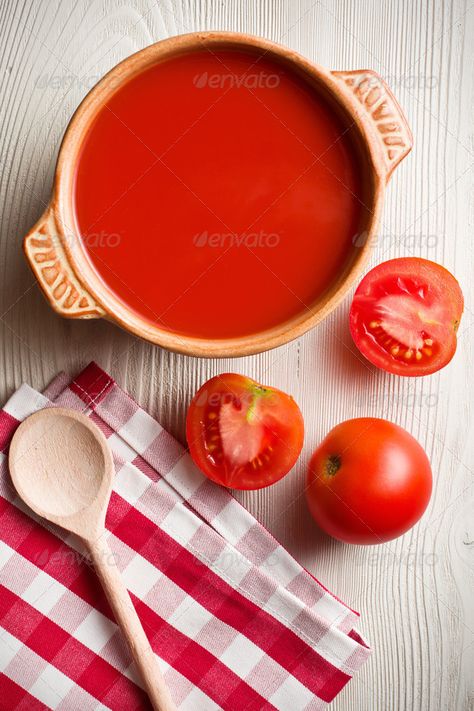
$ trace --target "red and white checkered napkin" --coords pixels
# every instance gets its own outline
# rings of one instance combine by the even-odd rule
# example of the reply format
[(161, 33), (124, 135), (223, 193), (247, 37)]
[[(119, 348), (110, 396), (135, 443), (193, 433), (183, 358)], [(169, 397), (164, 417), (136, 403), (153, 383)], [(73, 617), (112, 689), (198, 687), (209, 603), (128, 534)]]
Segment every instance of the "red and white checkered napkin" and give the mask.
[(94, 363), (70, 383), (64, 375), (58, 377), (43, 395), (23, 384), (0, 412), (1, 467), (0, 486), (0, 706), (1, 710), (53, 708), (74, 711), (109, 708), (119, 711), (150, 708), (128, 653), (92, 568), (84, 557), (76, 538), (42, 523), (17, 499), (8, 474), (6, 450), (18, 423), (36, 410), (49, 406), (62, 406), (86, 411), (105, 433), (114, 455), (116, 479), (107, 517), (108, 539), (152, 646), (160, 658), (165, 678), (180, 711), (280, 709), (286, 711), (323, 709), (336, 695), (369, 656), (369, 650), (353, 627), (358, 617), (309, 575), (228, 492), (203, 478), (181, 446), (125, 393)]

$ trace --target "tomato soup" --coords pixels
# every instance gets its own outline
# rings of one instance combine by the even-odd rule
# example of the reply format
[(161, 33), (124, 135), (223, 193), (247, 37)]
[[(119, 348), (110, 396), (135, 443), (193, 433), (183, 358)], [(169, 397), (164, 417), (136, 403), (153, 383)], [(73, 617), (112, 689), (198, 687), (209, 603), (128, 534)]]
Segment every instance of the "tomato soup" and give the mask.
[(332, 285), (349, 260), (363, 213), (361, 162), (354, 147), (354, 128), (337, 114), (324, 96), (286, 65), (266, 55), (231, 49), (201, 50), (171, 57), (138, 74), (117, 90), (97, 114), (81, 146), (74, 183), (74, 204), (77, 228), (92, 266), (115, 296), (148, 321), (170, 331), (189, 336), (216, 339), (239, 337), (267, 330), (308, 310)]

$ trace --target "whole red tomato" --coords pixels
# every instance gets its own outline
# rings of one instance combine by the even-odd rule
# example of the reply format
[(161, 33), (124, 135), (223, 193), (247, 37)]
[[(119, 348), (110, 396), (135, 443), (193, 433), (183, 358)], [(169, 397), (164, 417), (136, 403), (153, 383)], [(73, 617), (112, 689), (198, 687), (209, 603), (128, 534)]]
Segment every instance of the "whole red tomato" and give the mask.
[(314, 519), (325, 532), (344, 542), (360, 544), (376, 544), (396, 538), (412, 527), (421, 517), (429, 502), (432, 488), (432, 474), (430, 464), (422, 447), (406, 430), (386, 420), (375, 418), (359, 418), (343, 422), (332, 429), (314, 453), (309, 467), (306, 493), (309, 507)]
[(188, 410), (186, 426), (187, 441), (193, 460), (205, 475), (218, 484), (237, 489), (258, 489), (274, 483), (283, 477), (294, 465), (302, 448), (304, 433), (303, 419), (298, 406), (291, 396), (275, 388), (264, 386), (249, 378), (238, 374), (227, 373), (215, 377), (206, 382), (195, 395)]

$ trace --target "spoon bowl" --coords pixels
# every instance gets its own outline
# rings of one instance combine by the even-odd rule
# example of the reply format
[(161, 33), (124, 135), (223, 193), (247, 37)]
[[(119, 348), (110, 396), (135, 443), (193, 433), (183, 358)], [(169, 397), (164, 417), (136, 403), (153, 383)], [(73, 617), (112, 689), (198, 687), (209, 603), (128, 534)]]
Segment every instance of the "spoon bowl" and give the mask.
[(106, 510), (111, 493), (114, 473), (112, 455), (105, 439), (96, 426), (88, 417), (78, 412), (60, 408), (47, 408), (32, 415), (20, 425), (11, 443), (9, 459), (10, 473), (16, 489), (21, 497), (35, 513), (85, 538), (89, 538), (103, 527)]

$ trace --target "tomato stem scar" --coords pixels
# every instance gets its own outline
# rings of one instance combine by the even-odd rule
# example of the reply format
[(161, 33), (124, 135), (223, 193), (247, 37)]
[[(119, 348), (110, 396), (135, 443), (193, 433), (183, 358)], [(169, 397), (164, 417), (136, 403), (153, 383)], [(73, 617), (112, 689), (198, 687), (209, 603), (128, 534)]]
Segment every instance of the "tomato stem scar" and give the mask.
[(340, 468), (342, 463), (341, 457), (338, 455), (330, 455), (326, 461), (325, 466), (325, 471), (326, 475), (330, 476), (334, 476)]

